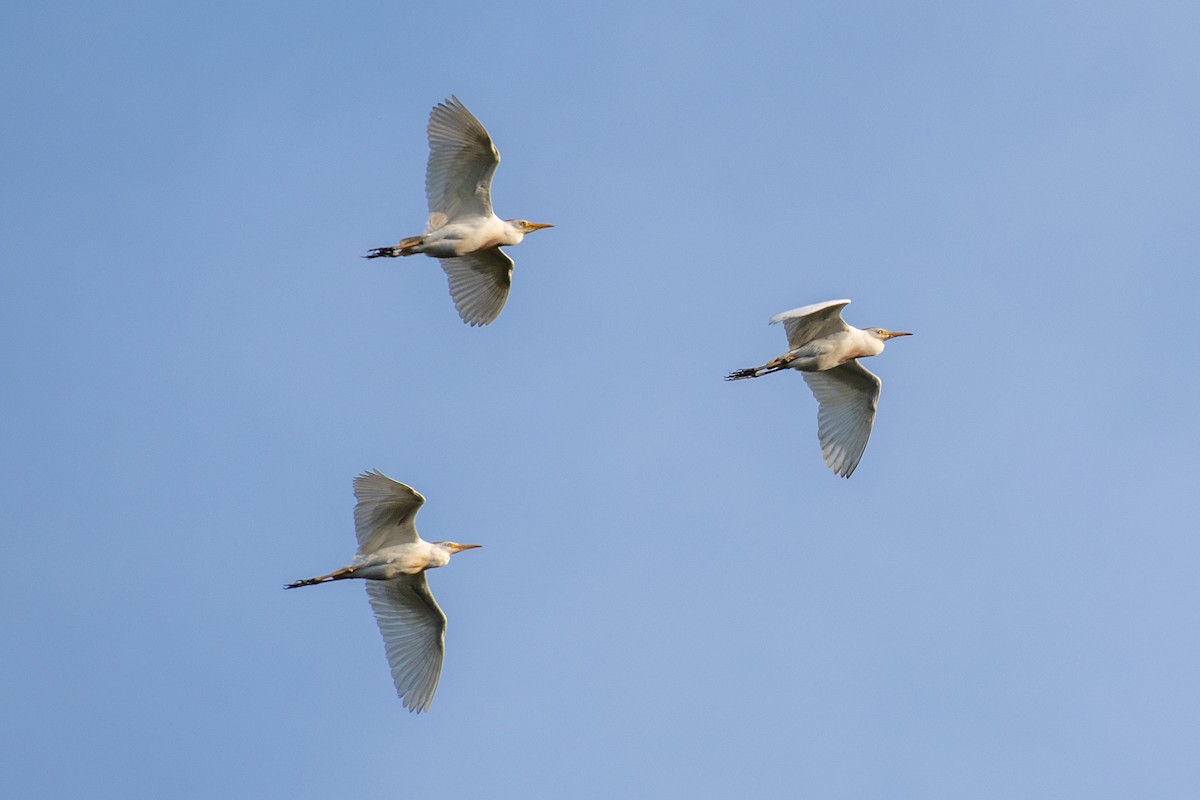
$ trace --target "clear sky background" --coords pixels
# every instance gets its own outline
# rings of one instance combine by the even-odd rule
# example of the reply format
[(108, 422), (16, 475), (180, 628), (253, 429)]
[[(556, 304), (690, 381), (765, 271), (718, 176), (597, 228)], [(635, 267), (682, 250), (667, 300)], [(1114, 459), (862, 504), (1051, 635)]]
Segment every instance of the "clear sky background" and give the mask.
[[(447, 797), (1194, 798), (1200, 790), (1198, 363), (1200, 220), (1200, 7), (1186, 2), (511, 3), (24, 3), (8, 8), (0, 34), (1, 270), (0, 765), (11, 797)], [(441, 688), (427, 715), (401, 709), (362, 587), (352, 582), (284, 593), (283, 584), (346, 564), (353, 552), (351, 477), (375, 466), (429, 497), (418, 524), (425, 537), (483, 543), (429, 578), (450, 622)], [(435, 260), (363, 261), (362, 253), (423, 229), (427, 112), (454, 93), (486, 124), (504, 157), (493, 191), (498, 214), (556, 223), (515, 248), (515, 287), (500, 320), (483, 330), (460, 323)], [(843, 296), (849, 323), (915, 332), (867, 363), (885, 382), (873, 438), (856, 475), (843, 481), (824, 467), (816, 441), (816, 403), (796, 373), (726, 384), (722, 376), (787, 349), (772, 313)]]

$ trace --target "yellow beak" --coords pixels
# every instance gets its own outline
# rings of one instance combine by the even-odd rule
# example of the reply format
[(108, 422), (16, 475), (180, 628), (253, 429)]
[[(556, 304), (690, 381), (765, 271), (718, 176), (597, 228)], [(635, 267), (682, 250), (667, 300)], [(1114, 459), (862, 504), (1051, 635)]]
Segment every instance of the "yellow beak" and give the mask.
[(886, 339), (889, 339), (902, 336), (908, 336), (913, 334), (906, 332), (902, 332), (886, 331)]
[(456, 552), (460, 552), (464, 550), (478, 548), (483, 546), (479, 544), (458, 544), (456, 548)]
[(526, 228), (530, 231), (546, 228), (550, 228), (554, 227), (554, 224), (544, 223), (526, 222)]

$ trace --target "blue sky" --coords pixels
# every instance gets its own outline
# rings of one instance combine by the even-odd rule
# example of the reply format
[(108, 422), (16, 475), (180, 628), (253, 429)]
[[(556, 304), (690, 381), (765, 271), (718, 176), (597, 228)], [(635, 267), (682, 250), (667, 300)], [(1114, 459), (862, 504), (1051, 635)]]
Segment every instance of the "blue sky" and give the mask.
[[(193, 4), (48, 2), (10, 9), (0, 39), (3, 392), (0, 764), (13, 797), (54, 797), (651, 797), (1192, 798), (1200, 784), (1200, 642), (1196, 636), (1197, 341), (1193, 320), (1200, 252), (1200, 9), (1184, 3), (501, 4)], [(450, 622), (443, 683), (428, 715), (400, 708), (362, 587), (349, 583), (283, 593), (282, 584), (343, 565), (353, 553), (351, 476), (372, 466), (423, 491), (422, 534), (484, 544), (429, 577)], [(500, 320), (483, 330), (460, 323), (434, 260), (364, 261), (359, 255), (422, 229), (427, 112), (454, 93), (487, 125), (504, 157), (492, 195), (499, 214), (556, 223), (516, 248), (514, 290)], [(721, 377), (784, 352), (774, 312), (842, 296), (850, 324), (914, 331), (867, 365), (885, 381), (874, 436), (856, 475), (843, 481), (823, 467), (815, 437), (816, 403), (795, 373), (729, 385)]]

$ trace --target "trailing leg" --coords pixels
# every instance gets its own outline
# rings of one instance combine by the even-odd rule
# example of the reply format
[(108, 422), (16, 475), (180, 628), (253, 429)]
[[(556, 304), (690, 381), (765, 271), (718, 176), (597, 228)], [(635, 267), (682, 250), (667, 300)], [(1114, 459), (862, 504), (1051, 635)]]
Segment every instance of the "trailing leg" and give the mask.
[(381, 247), (371, 249), (364, 258), (391, 257), (406, 256), (415, 254), (420, 252), (420, 247), (424, 242), (424, 235), (403, 238), (397, 245)]
[(308, 579), (299, 580), (289, 584), (283, 588), (290, 589), (332, 581), (355, 577), (353, 573), (357, 571), (358, 567), (346, 567), (328, 574)]
[(750, 378), (755, 378), (767, 374), (789, 368), (789, 360), (787, 356), (781, 356), (759, 367), (740, 369), (730, 373), (725, 379), (729, 381)]

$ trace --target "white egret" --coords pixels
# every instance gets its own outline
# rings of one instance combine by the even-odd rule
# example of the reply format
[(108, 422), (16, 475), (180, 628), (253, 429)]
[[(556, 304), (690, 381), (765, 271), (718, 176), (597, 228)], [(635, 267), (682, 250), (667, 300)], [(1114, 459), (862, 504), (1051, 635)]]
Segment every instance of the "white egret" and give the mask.
[(790, 351), (761, 366), (737, 370), (727, 376), (727, 380), (752, 378), (789, 368), (799, 370), (819, 403), (818, 434), (825, 462), (835, 473), (848, 478), (858, 465), (871, 432), (881, 386), (880, 379), (860, 364), (858, 358), (877, 355), (884, 350), (884, 342), (892, 338), (912, 334), (877, 328), (859, 329), (848, 325), (841, 319), (841, 310), (852, 301), (844, 299), (803, 306), (771, 317), (770, 323), (783, 322), (788, 338)]
[(429, 708), (439, 680), (444, 654), (445, 616), (432, 595), (424, 571), (446, 565), (454, 553), (482, 546), (449, 541), (427, 542), (418, 536), (413, 519), (426, 499), (415, 490), (374, 470), (355, 477), (353, 484), (357, 501), (354, 512), (358, 549), (351, 565), (322, 576), (292, 582), (286, 589), (351, 578), (365, 579), (368, 597), (384, 642), (396, 690), (405, 707), (418, 713)]
[(489, 324), (498, 317), (506, 301), (511, 285), (513, 262), (499, 247), (519, 244), (527, 233), (554, 225), (519, 219), (502, 220), (494, 214), (490, 197), (491, 181), (501, 158), (487, 131), (456, 96), (433, 107), (428, 126), (430, 152), (426, 175), (426, 191), (429, 213), (425, 234), (403, 238), (397, 245), (373, 248), (365, 258), (406, 256), (421, 253), (438, 258), (448, 277), (451, 296), (463, 321), (473, 326)]

